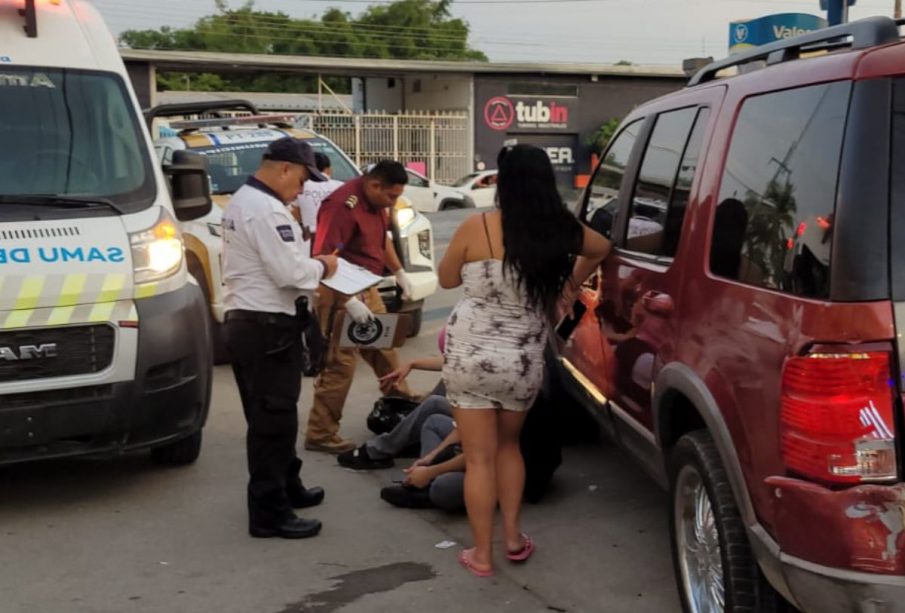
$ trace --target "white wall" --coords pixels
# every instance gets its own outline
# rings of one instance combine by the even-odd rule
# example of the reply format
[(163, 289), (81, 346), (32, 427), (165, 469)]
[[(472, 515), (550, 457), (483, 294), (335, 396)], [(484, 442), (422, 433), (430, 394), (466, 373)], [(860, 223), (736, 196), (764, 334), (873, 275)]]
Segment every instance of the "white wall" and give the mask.
[(391, 113), (395, 113), (401, 110), (403, 105), (403, 78), (366, 78), (364, 93), (364, 112), (385, 111)]
[(452, 76), (426, 74), (392, 78), (366, 78), (365, 83), (365, 99), (366, 111), (384, 111), (392, 113), (415, 110), (444, 111), (466, 111), (472, 106), (472, 77)]
[(472, 77), (425, 75), (407, 77), (405, 85), (406, 97), (405, 101), (408, 109), (447, 111), (463, 111), (468, 109), (472, 104), (471, 91)]

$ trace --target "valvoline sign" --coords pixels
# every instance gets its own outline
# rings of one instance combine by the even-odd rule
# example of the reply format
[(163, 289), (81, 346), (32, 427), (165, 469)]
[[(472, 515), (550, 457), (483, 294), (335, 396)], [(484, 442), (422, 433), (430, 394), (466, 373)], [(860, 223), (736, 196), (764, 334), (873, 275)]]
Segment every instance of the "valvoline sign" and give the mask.
[(764, 16), (756, 19), (730, 22), (729, 27), (729, 53), (736, 53), (748, 48), (760, 46), (827, 27), (827, 22), (824, 18), (808, 14), (798, 13), (783, 13)]

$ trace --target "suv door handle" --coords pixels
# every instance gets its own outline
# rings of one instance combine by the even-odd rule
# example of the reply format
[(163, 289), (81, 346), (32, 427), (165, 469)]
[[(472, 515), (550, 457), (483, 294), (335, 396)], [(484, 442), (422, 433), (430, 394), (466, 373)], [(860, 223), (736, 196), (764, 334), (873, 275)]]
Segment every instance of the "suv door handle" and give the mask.
[(645, 293), (642, 298), (642, 305), (645, 310), (653, 314), (665, 316), (672, 314), (674, 310), (674, 302), (671, 296), (653, 290)]

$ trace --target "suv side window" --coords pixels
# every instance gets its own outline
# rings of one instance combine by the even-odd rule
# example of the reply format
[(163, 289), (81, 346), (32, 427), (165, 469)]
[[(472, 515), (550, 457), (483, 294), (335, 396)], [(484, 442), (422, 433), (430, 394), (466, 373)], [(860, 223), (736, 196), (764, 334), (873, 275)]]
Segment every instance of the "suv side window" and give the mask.
[(694, 176), (708, 112), (702, 109), (693, 137), (689, 138), (698, 111), (698, 107), (690, 107), (660, 114), (646, 148), (632, 199), (626, 246), (627, 250), (659, 256), (674, 257), (688, 200), (691, 182)]
[(612, 234), (612, 227), (618, 211), (619, 202), (618, 198), (623, 176), (638, 135), (643, 124), (643, 120), (639, 119), (626, 126), (615, 138), (600, 163), (588, 189), (588, 195), (582, 219), (589, 227), (609, 238)]
[(709, 267), (713, 274), (801, 296), (823, 298), (829, 296), (829, 271), (835, 198), (841, 149), (851, 89), (849, 82), (812, 86), (757, 96), (746, 100), (739, 113), (723, 175), (715, 217)]

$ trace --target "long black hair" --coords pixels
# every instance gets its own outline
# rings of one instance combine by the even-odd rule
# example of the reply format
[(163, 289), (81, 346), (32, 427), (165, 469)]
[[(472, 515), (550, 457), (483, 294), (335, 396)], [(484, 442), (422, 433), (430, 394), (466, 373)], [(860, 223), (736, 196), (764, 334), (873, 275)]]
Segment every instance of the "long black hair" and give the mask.
[(531, 307), (549, 310), (560, 296), (572, 270), (573, 256), (581, 251), (583, 231), (580, 223), (565, 206), (557, 189), (553, 167), (546, 153), (538, 147), (523, 144), (504, 148), (498, 156), (497, 204), (501, 211), (503, 236), (505, 252), (504, 269), (514, 274), (517, 285), (525, 291)]

